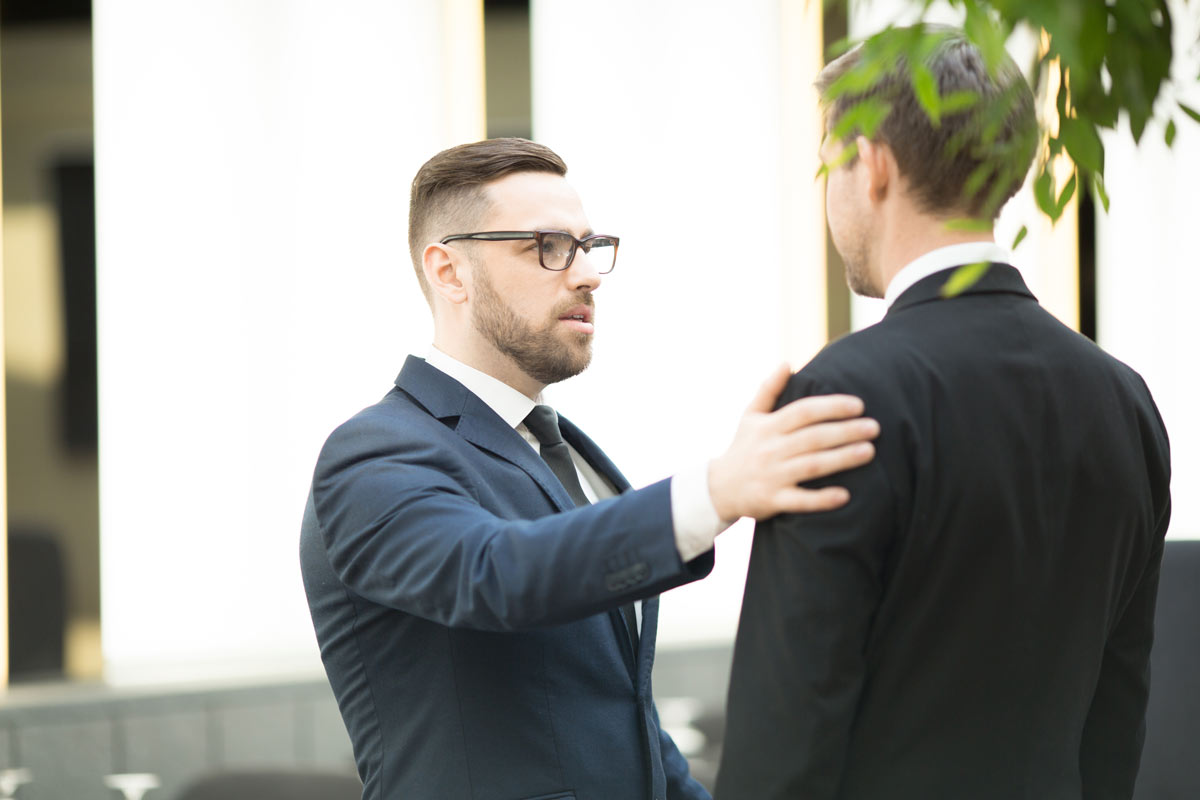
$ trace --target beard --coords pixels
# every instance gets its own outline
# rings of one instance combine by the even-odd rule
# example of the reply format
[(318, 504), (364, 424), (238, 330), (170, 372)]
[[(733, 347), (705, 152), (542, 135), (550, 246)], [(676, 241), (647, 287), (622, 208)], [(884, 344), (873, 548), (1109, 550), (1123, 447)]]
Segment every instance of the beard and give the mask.
[(475, 287), (476, 299), (472, 313), (472, 322), (475, 330), (501, 352), (507, 356), (527, 375), (543, 384), (553, 384), (581, 373), (591, 363), (591, 334), (572, 331), (562, 332), (558, 330), (560, 316), (575, 305), (595, 306), (590, 293), (583, 293), (558, 307), (540, 329), (522, 318), (506, 304), (490, 282), (485, 269), (476, 269)]
[(852, 236), (851, 241), (842, 246), (836, 247), (844, 263), (847, 284), (851, 290), (860, 296), (872, 298), (883, 298), (883, 293), (872, 281), (868, 265), (869, 261), (865, 237), (857, 236)]

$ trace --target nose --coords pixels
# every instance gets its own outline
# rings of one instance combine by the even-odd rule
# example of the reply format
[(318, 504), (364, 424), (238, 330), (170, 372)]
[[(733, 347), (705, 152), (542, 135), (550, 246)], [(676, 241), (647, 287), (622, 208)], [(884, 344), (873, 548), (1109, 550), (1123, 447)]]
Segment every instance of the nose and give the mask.
[(570, 265), (566, 272), (572, 290), (579, 291), (585, 290), (594, 291), (602, 281), (602, 277), (589, 257), (582, 248), (578, 248)]

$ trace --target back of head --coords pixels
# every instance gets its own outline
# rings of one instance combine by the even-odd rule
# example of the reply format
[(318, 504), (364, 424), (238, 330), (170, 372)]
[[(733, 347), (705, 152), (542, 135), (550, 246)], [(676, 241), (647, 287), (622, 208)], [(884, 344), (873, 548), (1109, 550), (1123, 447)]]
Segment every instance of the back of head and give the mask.
[(412, 183), (409, 212), (409, 246), (418, 280), (427, 299), (432, 298), (422, 267), (423, 252), (427, 244), (456, 233), (474, 232), (474, 227), (484, 216), (489, 208), (486, 190), (487, 185), (508, 175), (521, 172), (545, 172), (563, 176), (568, 171), (565, 162), (548, 147), (521, 138), (497, 138), (456, 146), (438, 153), (419, 169)]
[[(992, 219), (1022, 185), (1036, 152), (1038, 131), (1033, 95), (1018, 66), (1003, 52), (992, 66), (960, 30), (942, 26), (922, 25), (889, 29), (826, 65), (815, 82), (826, 106), (827, 129), (832, 132), (842, 123), (847, 141), (860, 134), (889, 145), (914, 200), (923, 212), (935, 215)], [(915, 54), (914, 62), (927, 69), (946, 108), (935, 121), (914, 92), (914, 70), (906, 54)], [(871, 104), (880, 104), (883, 120), (874, 131), (865, 131), (859, 119), (846, 116)], [(886, 68), (872, 80), (865, 66), (882, 62)]]

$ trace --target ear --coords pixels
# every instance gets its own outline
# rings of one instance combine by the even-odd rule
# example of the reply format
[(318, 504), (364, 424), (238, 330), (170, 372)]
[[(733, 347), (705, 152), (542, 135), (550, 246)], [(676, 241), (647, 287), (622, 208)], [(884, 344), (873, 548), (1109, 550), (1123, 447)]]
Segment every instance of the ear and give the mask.
[(424, 250), (422, 256), (422, 267), (427, 283), (434, 294), (453, 304), (463, 304), (467, 299), (467, 291), (463, 279), (463, 267), (469, 262), (465, 255), (451, 246), (438, 243), (430, 243)]
[(866, 170), (868, 197), (874, 203), (879, 203), (885, 200), (895, 181), (895, 160), (887, 143), (871, 140), (859, 135), (856, 141), (858, 148), (858, 156), (862, 161)]

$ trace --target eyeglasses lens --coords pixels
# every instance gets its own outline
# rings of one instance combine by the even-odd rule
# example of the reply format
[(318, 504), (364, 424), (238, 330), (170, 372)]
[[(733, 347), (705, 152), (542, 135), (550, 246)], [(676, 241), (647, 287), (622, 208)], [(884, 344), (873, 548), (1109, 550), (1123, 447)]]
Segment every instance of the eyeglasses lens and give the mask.
[(565, 268), (574, 246), (574, 239), (568, 235), (556, 233), (542, 234), (540, 255), (542, 265), (548, 269), (555, 270), (561, 270)]
[[(574, 241), (570, 236), (563, 234), (549, 233), (542, 236), (541, 262), (547, 269), (562, 270), (568, 266)], [(585, 240), (579, 247), (593, 268), (601, 274), (610, 272), (614, 267), (617, 247), (615, 239), (604, 237)], [(575, 258), (580, 257), (577, 252)]]

